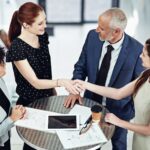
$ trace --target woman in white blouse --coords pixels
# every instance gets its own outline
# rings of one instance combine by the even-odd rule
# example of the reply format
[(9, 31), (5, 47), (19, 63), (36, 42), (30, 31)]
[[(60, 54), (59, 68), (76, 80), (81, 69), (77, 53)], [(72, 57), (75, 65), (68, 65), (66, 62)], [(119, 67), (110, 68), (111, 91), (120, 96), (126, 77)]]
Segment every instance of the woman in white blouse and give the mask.
[(19, 119), (23, 118), (23, 117), (25, 113), (25, 108), (21, 105), (17, 105), (12, 108), (11, 107), (9, 100), (8, 95), (7, 89), (3, 80), (1, 77), (5, 75), (5, 65), (4, 60), (5, 54), (3, 48), (0, 47), (0, 150), (9, 150), (11, 149), (10, 142), (10, 130), (13, 126), (15, 121), (19, 120)]

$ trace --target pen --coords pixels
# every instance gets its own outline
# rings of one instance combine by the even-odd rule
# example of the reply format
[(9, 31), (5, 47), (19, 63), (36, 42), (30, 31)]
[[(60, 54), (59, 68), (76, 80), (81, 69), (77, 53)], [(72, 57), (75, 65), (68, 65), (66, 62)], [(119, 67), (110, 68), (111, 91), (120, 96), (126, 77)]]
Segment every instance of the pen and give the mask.
[(79, 134), (80, 136), (81, 134), (86, 132), (87, 124), (86, 122), (80, 131)]
[(92, 119), (92, 115), (90, 115), (90, 116), (86, 121), (84, 124), (86, 124), (90, 123), (90, 122)]
[[(92, 115), (89, 116), (89, 118), (86, 121), (83, 126), (82, 129), (80, 130), (79, 135), (81, 135), (82, 133), (85, 133), (90, 128), (91, 125), (89, 123), (91, 122), (92, 119)], [(88, 124), (89, 124), (89, 125)]]

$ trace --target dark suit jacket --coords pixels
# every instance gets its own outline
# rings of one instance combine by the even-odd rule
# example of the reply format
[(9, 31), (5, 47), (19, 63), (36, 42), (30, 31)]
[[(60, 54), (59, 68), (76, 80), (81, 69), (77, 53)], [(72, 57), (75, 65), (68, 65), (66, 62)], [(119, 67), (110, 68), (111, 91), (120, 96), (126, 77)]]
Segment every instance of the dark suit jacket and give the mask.
[[(111, 87), (119, 88), (125, 85), (139, 76), (139, 75), (143, 70), (141, 59), (139, 57), (142, 51), (143, 45), (141, 44), (133, 38), (126, 34), (125, 35), (125, 36), (121, 50), (115, 66), (113, 71), (109, 85)], [(75, 65), (75, 68), (73, 74), (73, 79), (78, 79), (85, 80), (87, 76), (88, 82), (95, 83), (96, 79), (96, 76), (98, 69), (99, 62), (101, 54), (102, 48), (104, 42), (100, 41), (98, 33), (95, 32), (95, 30), (91, 30), (88, 34), (80, 56), (79, 59)], [(131, 97), (127, 97), (120, 101), (109, 99), (108, 98), (106, 103), (108, 110), (123, 119), (128, 119), (126, 120), (133, 118), (134, 114), (134, 110), (132, 98)], [(91, 98), (93, 93), (89, 91), (85, 91), (84, 97)]]

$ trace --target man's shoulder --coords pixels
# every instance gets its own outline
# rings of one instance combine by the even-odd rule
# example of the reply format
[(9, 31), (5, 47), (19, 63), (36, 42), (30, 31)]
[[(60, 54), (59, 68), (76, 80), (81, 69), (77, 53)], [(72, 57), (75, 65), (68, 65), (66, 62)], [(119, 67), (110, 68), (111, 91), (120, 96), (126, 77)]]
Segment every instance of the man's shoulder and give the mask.
[(144, 44), (140, 43), (141, 42), (136, 39), (125, 33), (125, 40), (124, 40), (127, 45), (127, 46), (138, 49), (142, 50), (143, 46), (143, 45)]
[(87, 36), (88, 38), (98, 41), (96, 40), (101, 41), (99, 39), (99, 35), (96, 31), (96, 29), (93, 29), (89, 31)]
[(132, 37), (129, 35), (125, 33), (125, 38), (127, 38), (130, 43), (135, 43), (142, 46), (144, 45), (139, 41), (133, 37)]
[(96, 29), (92, 29), (90, 30), (89, 30), (88, 34), (98, 35), (98, 32), (97, 34)]

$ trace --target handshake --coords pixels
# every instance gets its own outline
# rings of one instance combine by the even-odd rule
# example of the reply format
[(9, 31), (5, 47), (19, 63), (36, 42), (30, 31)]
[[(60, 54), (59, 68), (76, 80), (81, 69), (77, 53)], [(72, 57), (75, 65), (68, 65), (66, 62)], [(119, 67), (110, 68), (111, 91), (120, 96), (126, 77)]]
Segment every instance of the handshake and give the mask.
[(88, 89), (89, 86), (90, 88), (90, 83), (80, 80), (76, 79), (78, 80), (68, 80), (68, 84), (67, 84), (64, 86), (66, 89), (70, 94), (71, 95), (67, 96), (65, 100), (63, 105), (65, 105), (63, 106), (67, 108), (71, 107), (71, 109), (74, 105), (76, 101), (80, 102), (78, 103), (82, 105), (82, 97), (80, 96), (80, 92), (81, 94), (84, 90)]
[(85, 89), (85, 83), (87, 83), (81, 80), (73, 80), (63, 79), (59, 79), (58, 81), (57, 79), (57, 84), (58, 86), (62, 86), (65, 87), (66, 90), (71, 94), (77, 95), (78, 94), (82, 93)]

